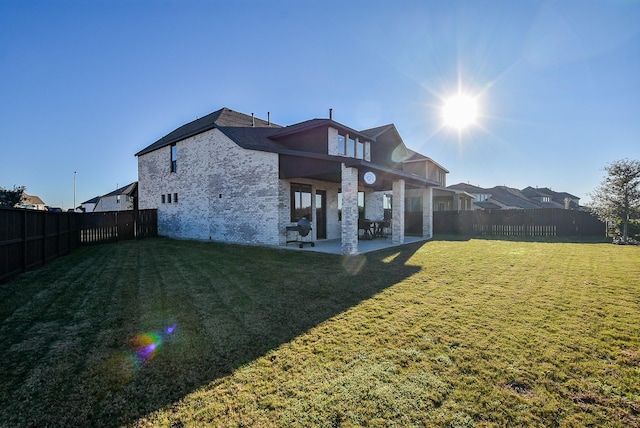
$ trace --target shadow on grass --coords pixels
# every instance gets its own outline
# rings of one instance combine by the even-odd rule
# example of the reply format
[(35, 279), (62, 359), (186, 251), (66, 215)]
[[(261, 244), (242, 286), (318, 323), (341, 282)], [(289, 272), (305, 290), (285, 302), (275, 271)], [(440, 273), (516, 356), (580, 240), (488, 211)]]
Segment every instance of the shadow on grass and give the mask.
[(246, 364), (419, 271), (421, 267), (408, 264), (409, 259), (424, 243), (418, 243), (351, 257), (313, 253), (163, 239), (148, 240), (83, 248), (41, 269), (19, 276), (0, 288), (0, 344), (2, 383), (0, 387), (0, 426), (91, 426), (114, 427), (130, 423), (177, 400)]
[(554, 243), (582, 243), (586, 244), (607, 243), (611, 244), (611, 238), (602, 236), (521, 236), (515, 235), (511, 236), (491, 235), (465, 235), (443, 234), (435, 234), (432, 240), (439, 241), (468, 241), (472, 239), (481, 240), (495, 240), (515, 242), (531, 242)]

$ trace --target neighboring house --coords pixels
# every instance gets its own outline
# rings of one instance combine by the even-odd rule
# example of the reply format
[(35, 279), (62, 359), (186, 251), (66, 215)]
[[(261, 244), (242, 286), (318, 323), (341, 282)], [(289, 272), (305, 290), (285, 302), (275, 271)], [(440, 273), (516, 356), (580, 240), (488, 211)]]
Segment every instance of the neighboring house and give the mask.
[(487, 202), (489, 202), (498, 205), (502, 209), (524, 209), (539, 208), (540, 206), (533, 201), (529, 200), (520, 190), (504, 186), (496, 186), (486, 190), (491, 196)]
[[(430, 158), (409, 149), (410, 156), (403, 163), (403, 171), (410, 172), (419, 175), (423, 175), (432, 180), (436, 181), (439, 185), (433, 189), (433, 211), (470, 210), (472, 205), (473, 196), (465, 192), (446, 188), (446, 175), (449, 171)], [(412, 193), (408, 191), (407, 196), (409, 199), (407, 209), (410, 210), (412, 206), (416, 205), (411, 202)]]
[(465, 192), (473, 196), (473, 209), (517, 209), (540, 208), (549, 208), (582, 209), (579, 205), (579, 198), (567, 193), (554, 192), (547, 188), (537, 189), (530, 187), (520, 190), (504, 186), (496, 186), (492, 188), (483, 188), (464, 183), (461, 183), (447, 187), (451, 189)]
[(22, 198), (20, 203), (15, 206), (18, 208), (24, 208), (38, 210), (46, 210), (46, 206), (44, 202), (38, 196), (30, 195), (23, 193)]
[(287, 239), (286, 227), (294, 225), (304, 216), (312, 223), (312, 239), (341, 239), (343, 254), (357, 254), (358, 232), (358, 219), (365, 218), (376, 220), (391, 217), (392, 241), (396, 243), (404, 243), (404, 203), (394, 203), (410, 197), (423, 214), (422, 237), (432, 237), (432, 209), (434, 188), (439, 187), (448, 171), (430, 159), (408, 149), (393, 124), (360, 131), (334, 121), (331, 116), (327, 119), (313, 119), (285, 127), (222, 107), (217, 111), (180, 127), (137, 153), (138, 161), (139, 204), (141, 209), (158, 208), (158, 234), (171, 237), (264, 245), (285, 246)]
[(81, 203), (79, 207), (76, 209), (86, 213), (91, 212), (93, 212), (95, 207), (100, 199), (100, 196), (97, 196), (93, 198), (88, 200)]
[(118, 211), (133, 210), (137, 208), (138, 182), (134, 182), (130, 184), (100, 197), (95, 205), (93, 212)]
[(522, 190), (522, 193), (529, 198), (535, 200), (542, 205), (551, 207), (569, 209), (578, 210), (582, 209), (579, 204), (579, 198), (571, 194), (564, 192), (555, 192), (548, 188), (534, 188), (530, 186)]

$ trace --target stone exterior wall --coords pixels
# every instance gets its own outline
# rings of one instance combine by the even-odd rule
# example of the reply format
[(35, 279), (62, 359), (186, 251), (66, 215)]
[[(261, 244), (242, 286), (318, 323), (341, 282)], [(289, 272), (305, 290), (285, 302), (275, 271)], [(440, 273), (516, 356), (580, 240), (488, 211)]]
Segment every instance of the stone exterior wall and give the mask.
[[(208, 240), (246, 244), (275, 245), (285, 245), (287, 239), (286, 226), (296, 225), (291, 220), (290, 182), (310, 184), (312, 188), (313, 231), (310, 239), (317, 240), (315, 194), (317, 189), (326, 191), (327, 239), (339, 239), (341, 235), (341, 223), (338, 218), (338, 195), (340, 184), (305, 179), (283, 180), (278, 179), (278, 154), (242, 149), (218, 130), (211, 130), (177, 143), (177, 172), (170, 172), (170, 146), (140, 156), (138, 160), (139, 209), (158, 208), (158, 233), (163, 236), (187, 239)], [(167, 202), (170, 193), (171, 203)]]
[(425, 238), (433, 238), (433, 211), (432, 207), (433, 203), (433, 189), (434, 188), (430, 187), (422, 190), (423, 194), (422, 199), (423, 221), (423, 227), (422, 236)]
[[(246, 150), (239, 147), (218, 130), (214, 129), (177, 142), (177, 172), (170, 171), (170, 146), (139, 156), (138, 162), (139, 209), (158, 208), (158, 234), (170, 237), (228, 242), (278, 245), (280, 241), (281, 210), (279, 209), (281, 188), (278, 177), (278, 154)], [(171, 203), (167, 202), (170, 193)], [(161, 202), (165, 194), (165, 203)]]
[(357, 253), (358, 245), (358, 210), (357, 206), (358, 188), (358, 170), (355, 168), (350, 168), (342, 164), (342, 216), (341, 239), (342, 253), (349, 255)]
[(392, 242), (395, 244), (400, 244), (404, 243), (405, 213), (404, 205), (405, 195), (405, 181), (401, 179), (399, 180), (394, 180), (392, 185), (394, 202), (392, 209)]

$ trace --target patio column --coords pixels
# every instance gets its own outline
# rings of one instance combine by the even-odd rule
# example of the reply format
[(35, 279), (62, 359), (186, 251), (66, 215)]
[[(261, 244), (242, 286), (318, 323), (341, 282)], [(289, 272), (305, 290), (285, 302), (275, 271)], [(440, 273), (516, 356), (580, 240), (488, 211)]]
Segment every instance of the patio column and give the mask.
[[(423, 227), (422, 236), (425, 238), (432, 238), (433, 232), (433, 190), (432, 186), (427, 188), (423, 189), (422, 201), (423, 221)], [(454, 195), (454, 200), (457, 199), (457, 195)]]
[(452, 208), (453, 211), (460, 211), (461, 209), (460, 204), (460, 200), (458, 194), (454, 192), (452, 198), (453, 205)]
[(395, 244), (400, 244), (404, 243), (405, 216), (405, 179), (394, 180), (392, 187), (393, 196), (392, 215), (392, 242)]
[(358, 172), (357, 168), (347, 167), (343, 162), (341, 175), (342, 195), (342, 215), (341, 244), (342, 254), (347, 255), (352, 255), (357, 253), (358, 247)]

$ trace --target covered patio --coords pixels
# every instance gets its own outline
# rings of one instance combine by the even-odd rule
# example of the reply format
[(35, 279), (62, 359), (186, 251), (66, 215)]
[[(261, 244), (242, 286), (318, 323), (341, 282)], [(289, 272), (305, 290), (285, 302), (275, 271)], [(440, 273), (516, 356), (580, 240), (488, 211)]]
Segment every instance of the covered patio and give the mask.
[[(371, 252), (418, 242), (427, 242), (430, 238), (417, 237), (413, 236), (404, 236), (404, 243), (394, 243), (390, 237), (381, 239), (363, 240), (359, 240), (358, 243), (356, 252), (351, 254), (354, 255), (363, 254)], [(306, 251), (330, 254), (343, 255), (341, 239), (334, 239), (332, 240), (324, 240), (314, 241), (315, 246), (305, 245), (301, 248), (297, 245), (290, 245), (283, 248), (292, 249), (290, 250)]]
[[(280, 155), (280, 164), (279, 178), (289, 180), (312, 180), (315, 184), (313, 193), (322, 188), (317, 183), (332, 183), (339, 186), (342, 199), (340, 222), (335, 222), (340, 239), (315, 240), (315, 247), (310, 248), (305, 245), (305, 250), (326, 252), (349, 255), (358, 254), (382, 248), (432, 238), (433, 189), (440, 183), (424, 177), (397, 169), (375, 164), (362, 159), (340, 158), (319, 154), (315, 155), (303, 154), (289, 151)], [(388, 193), (393, 199), (390, 222), (390, 234), (386, 239), (359, 240), (359, 221), (364, 220), (362, 214), (358, 209), (358, 192)], [(408, 196), (420, 202), (419, 210), (423, 215), (421, 237), (417, 238), (405, 236), (405, 200)], [(382, 205), (374, 216), (371, 220), (381, 220)], [(312, 213), (317, 208), (312, 201)], [(315, 223), (314, 229), (319, 226)]]

